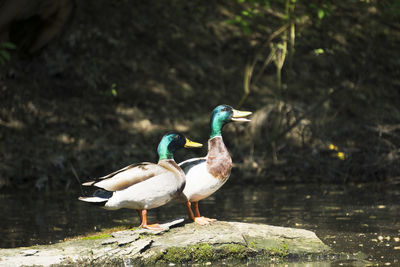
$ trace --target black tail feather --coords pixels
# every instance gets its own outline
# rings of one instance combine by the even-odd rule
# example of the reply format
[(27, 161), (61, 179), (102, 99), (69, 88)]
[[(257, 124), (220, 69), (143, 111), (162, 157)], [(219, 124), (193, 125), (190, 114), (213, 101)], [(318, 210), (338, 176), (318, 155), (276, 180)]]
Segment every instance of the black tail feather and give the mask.
[(108, 191), (97, 187), (93, 187), (93, 186), (88, 188), (88, 190), (85, 190), (85, 196), (79, 198), (79, 200), (87, 202), (93, 205), (102, 206), (104, 206), (107, 202), (113, 195), (113, 191)]
[(98, 190), (94, 191), (93, 196), (102, 198), (107, 199), (104, 201), (106, 201), (110, 198), (112, 197), (113, 193), (113, 192), (102, 189), (96, 189)]

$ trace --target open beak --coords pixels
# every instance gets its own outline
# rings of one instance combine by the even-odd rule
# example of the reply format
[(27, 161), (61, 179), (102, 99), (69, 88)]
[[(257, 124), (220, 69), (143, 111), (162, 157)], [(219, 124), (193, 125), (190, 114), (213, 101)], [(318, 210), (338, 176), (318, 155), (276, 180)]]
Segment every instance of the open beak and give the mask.
[(186, 147), (200, 147), (204, 146), (200, 143), (194, 142), (186, 138), (186, 142), (184, 146), (184, 147), (188, 148)]
[(241, 111), (233, 109), (233, 112), (232, 121), (251, 121), (248, 119), (244, 117), (246, 117), (252, 114), (252, 112), (248, 111)]

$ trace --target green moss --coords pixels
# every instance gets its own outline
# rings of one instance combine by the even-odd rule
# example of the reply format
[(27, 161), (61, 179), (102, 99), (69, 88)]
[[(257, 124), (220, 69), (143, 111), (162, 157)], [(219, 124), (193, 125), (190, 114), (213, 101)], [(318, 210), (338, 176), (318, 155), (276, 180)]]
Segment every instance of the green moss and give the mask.
[(155, 261), (160, 261), (176, 263), (195, 262), (203, 263), (220, 259), (243, 259), (247, 258), (249, 254), (252, 250), (241, 244), (224, 244), (215, 248), (211, 245), (207, 243), (200, 243), (202, 244), (193, 245), (185, 247), (173, 247), (169, 248), (166, 252), (155, 257)]
[(193, 262), (192, 257), (190, 253), (187, 249), (186, 247), (171, 247), (166, 250), (162, 250), (157, 252), (153, 254), (148, 257), (140, 259), (138, 266), (167, 266), (165, 265), (169, 263), (182, 264), (189, 263)]
[(187, 248), (183, 247), (172, 247), (167, 250), (167, 251), (162, 257), (161, 259), (167, 261), (167, 262), (180, 263), (185, 262), (191, 260), (191, 256), (188, 252)]
[(279, 241), (260, 238), (256, 238), (248, 236), (246, 236), (245, 239), (248, 245), (248, 247), (261, 253), (261, 254), (270, 256), (283, 258), (288, 256), (289, 254), (289, 248), (287, 243), (283, 242), (283, 243)]
[(250, 241), (252, 242), (249, 242), (249, 247), (252, 248), (256, 248), (256, 245), (254, 241)]
[(224, 258), (239, 259), (243, 259), (247, 257), (250, 251), (249, 250), (247, 247), (241, 244), (237, 244), (231, 243), (233, 244), (226, 244), (222, 245), (218, 248), (220, 256)]
[(190, 250), (194, 261), (199, 262), (205, 262), (210, 261), (214, 259), (214, 252), (213, 248), (210, 244), (204, 243), (205, 244), (201, 244), (193, 246), (189, 246), (188, 249)]
[(142, 239), (147, 237), (150, 235), (143, 234), (139, 234), (139, 239)]
[(134, 227), (129, 229), (127, 226), (116, 226), (118, 227), (107, 228), (101, 229), (101, 232), (96, 232), (88, 233), (84, 236), (77, 236), (63, 239), (65, 240), (63, 241), (74, 240), (92, 240), (110, 237), (112, 236), (110, 234), (118, 231), (131, 230), (133, 231), (139, 229), (139, 227)]
[(249, 242), (248, 246), (241, 244), (223, 244), (215, 247), (207, 243), (203, 243), (184, 247), (172, 247), (154, 257), (155, 262), (187, 263), (188, 262), (197, 262), (201, 263), (223, 259), (243, 260), (256, 255), (277, 259), (283, 259), (289, 255), (289, 246), (285, 243), (280, 243), (270, 244), (261, 248), (257, 242)]
[[(84, 240), (95, 240), (100, 239), (107, 238), (111, 237), (111, 233), (119, 231), (128, 230), (134, 231), (138, 229), (139, 229), (139, 227), (135, 227), (128, 229), (126, 227), (120, 226), (119, 227), (109, 228), (104, 229), (98, 234), (90, 234), (79, 239)], [(141, 235), (140, 234), (140, 238), (142, 238), (145, 236)]]
[(214, 250), (211, 245), (206, 243), (201, 244), (193, 245), (185, 247), (172, 247), (168, 249), (166, 253), (159, 257), (159, 260), (176, 263), (180, 263), (192, 261), (197, 262), (205, 262), (210, 261), (214, 259)]
[(272, 256), (275, 256), (283, 258), (288, 256), (289, 254), (289, 248), (287, 244), (285, 243), (284, 243), (279, 247), (275, 247), (266, 249), (266, 252)]
[(112, 236), (111, 235), (107, 233), (101, 233), (97, 235), (93, 235), (87, 236), (82, 238), (82, 240), (94, 240), (107, 238)]

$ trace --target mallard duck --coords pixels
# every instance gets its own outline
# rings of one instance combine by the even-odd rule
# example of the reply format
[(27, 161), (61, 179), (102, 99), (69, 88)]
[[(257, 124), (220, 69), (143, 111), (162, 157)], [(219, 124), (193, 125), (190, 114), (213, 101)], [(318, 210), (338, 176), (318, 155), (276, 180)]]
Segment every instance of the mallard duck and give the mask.
[(105, 176), (82, 184), (85, 186), (90, 186), (96, 189), (92, 195), (88, 197), (80, 197), (79, 200), (103, 206), (105, 209), (114, 210), (122, 208), (136, 209), (141, 221), (141, 227), (153, 230), (161, 230), (158, 224), (151, 225), (147, 224), (147, 210), (161, 206), (180, 195), (185, 185), (185, 175), (181, 169), (174, 160), (173, 155), (176, 150), (185, 147), (201, 147), (201, 144), (191, 141), (178, 132), (171, 132), (164, 135), (159, 144), (157, 149), (159, 160), (157, 164), (146, 162), (133, 164)]
[[(245, 118), (253, 112), (243, 111), (238, 111), (227, 105), (220, 105), (213, 110), (210, 123), (211, 131), (208, 143), (208, 154), (204, 157), (198, 158), (194, 158), (184, 161), (179, 164), (186, 176), (186, 184), (180, 199), (185, 201), (189, 216), (193, 221), (201, 225), (207, 224), (216, 220), (200, 216), (198, 201), (206, 198), (218, 190), (229, 178), (232, 166), (232, 160), (223, 140), (221, 132), (224, 125), (232, 121), (251, 121)], [(191, 207), (191, 203), (193, 203), (195, 213), (194, 215)]]

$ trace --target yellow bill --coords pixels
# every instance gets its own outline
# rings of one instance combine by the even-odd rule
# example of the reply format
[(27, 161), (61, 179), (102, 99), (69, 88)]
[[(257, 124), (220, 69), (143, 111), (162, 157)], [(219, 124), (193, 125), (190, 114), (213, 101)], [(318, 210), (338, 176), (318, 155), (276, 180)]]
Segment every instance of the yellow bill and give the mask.
[(246, 117), (252, 114), (252, 112), (248, 111), (241, 111), (233, 109), (233, 113), (232, 120), (235, 121), (251, 121), (248, 119), (244, 117)]
[(201, 147), (204, 146), (200, 143), (195, 142), (190, 140), (186, 138), (186, 142), (184, 146), (185, 147)]

